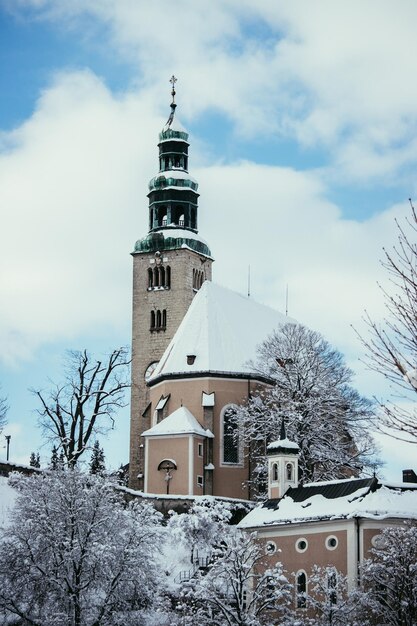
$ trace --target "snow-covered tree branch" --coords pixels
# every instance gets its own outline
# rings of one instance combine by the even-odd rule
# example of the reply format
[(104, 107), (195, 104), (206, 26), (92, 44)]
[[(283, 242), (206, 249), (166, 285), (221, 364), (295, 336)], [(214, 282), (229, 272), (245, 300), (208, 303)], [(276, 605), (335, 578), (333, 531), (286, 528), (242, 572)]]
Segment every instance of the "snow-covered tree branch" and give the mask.
[(126, 507), (122, 504), (113, 487), (96, 476), (86, 476), (75, 471), (57, 471), (30, 477), (15, 476), (12, 481), (21, 493), (13, 511), (11, 525), (0, 542), (0, 608), (5, 624), (30, 624), (34, 626), (131, 626), (144, 623), (143, 616), (154, 604), (159, 596), (155, 554), (158, 550), (158, 535), (160, 524), (160, 516), (151, 505), (133, 505)]
[(367, 337), (357, 334), (367, 351), (367, 363), (370, 369), (382, 374), (396, 391), (396, 402), (380, 402), (380, 417), (377, 424), (385, 432), (402, 440), (417, 443), (417, 413), (414, 406), (408, 407), (407, 404), (414, 404), (414, 395), (417, 391), (417, 244), (415, 240), (417, 233), (417, 215), (415, 209), (410, 199), (411, 214), (403, 225), (396, 221), (398, 236), (397, 244), (391, 252), (384, 249), (385, 257), (381, 264), (387, 270), (393, 290), (383, 289), (387, 315), (381, 324), (375, 321), (368, 315), (365, 319), (369, 332)]
[(357, 604), (362, 616), (362, 623), (378, 624), (383, 624), (389, 626), (414, 626), (417, 622), (417, 526), (413, 523), (408, 523), (401, 526), (387, 528), (381, 533), (378, 547), (372, 549), (372, 557), (363, 564), (361, 575), (361, 587), (356, 600)]
[(127, 348), (120, 348), (115, 350), (103, 360), (96, 361), (86, 350), (69, 352), (66, 363), (66, 379), (63, 384), (55, 385), (48, 394), (38, 390), (33, 391), (41, 405), (38, 411), (40, 424), (47, 436), (59, 446), (63, 452), (68, 466), (73, 467), (88, 447), (92, 436), (107, 431), (114, 423), (115, 412), (126, 405), (125, 398), (125, 391), (129, 386), (128, 369), (129, 361)]
[(346, 367), (342, 355), (331, 347), (320, 334), (297, 324), (286, 324), (270, 336), (259, 348), (256, 362), (252, 364), (253, 369), (271, 381), (270, 386), (255, 393), (244, 406), (237, 407), (235, 420), (238, 426), (238, 435), (249, 455), (257, 488), (262, 492), (262, 478), (265, 479), (265, 456), (267, 444), (278, 438), (281, 422), (284, 416), (288, 437), (300, 445), (300, 463), (301, 477), (305, 481), (344, 477), (352, 473), (357, 474), (367, 465), (374, 462), (375, 447), (367, 430), (372, 412), (372, 403), (359, 395), (350, 385), (353, 373)]
[(185, 623), (213, 626), (258, 626), (276, 623), (281, 623), (280, 619), (289, 614), (288, 607), (292, 598), (291, 592), (292, 588), (284, 574), (280, 562), (269, 568), (265, 562), (266, 558), (262, 547), (253, 536), (242, 533), (233, 528), (224, 539), (224, 545), (216, 551), (216, 555), (207, 572), (192, 581), (184, 593), (182, 606)]

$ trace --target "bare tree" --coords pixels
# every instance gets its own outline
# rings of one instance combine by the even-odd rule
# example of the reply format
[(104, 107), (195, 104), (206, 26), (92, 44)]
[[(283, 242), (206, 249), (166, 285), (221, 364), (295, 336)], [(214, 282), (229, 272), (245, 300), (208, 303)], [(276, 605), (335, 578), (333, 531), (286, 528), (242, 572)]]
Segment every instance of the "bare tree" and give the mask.
[(203, 626), (265, 626), (275, 623), (284, 623), (284, 619), (289, 615), (289, 607), (292, 597), (292, 585), (288, 582), (280, 562), (276, 562), (273, 566), (269, 566), (263, 547), (254, 536), (240, 532), (233, 527), (224, 538), (224, 545), (217, 550), (217, 554), (207, 572), (202, 572), (190, 582), (188, 588), (184, 588), (182, 600), (177, 603), (177, 611), (183, 612), (183, 624), (199, 624)]
[(417, 233), (417, 214), (410, 198), (411, 214), (403, 224), (396, 220), (398, 238), (397, 243), (390, 252), (384, 249), (383, 267), (387, 270), (392, 290), (381, 287), (384, 295), (387, 315), (381, 323), (376, 322), (367, 314), (365, 320), (369, 330), (368, 338), (358, 335), (367, 352), (366, 362), (370, 369), (383, 375), (391, 384), (396, 400), (379, 402), (381, 410), (377, 427), (400, 440), (417, 443), (417, 415), (414, 405), (409, 409), (410, 400), (417, 391), (417, 244), (415, 240)]
[(8, 408), (7, 399), (6, 397), (0, 396), (0, 434), (7, 422), (7, 418), (6, 420)]
[(89, 445), (92, 436), (108, 431), (114, 424), (114, 417), (116, 410), (125, 406), (125, 391), (129, 386), (128, 368), (129, 362), (127, 348), (120, 348), (115, 350), (103, 360), (96, 361), (87, 351), (72, 351), (67, 354), (65, 382), (56, 385), (46, 394), (39, 390), (32, 390), (40, 401), (41, 407), (38, 411), (40, 425), (52, 441), (56, 442), (63, 452), (68, 466), (74, 467)]
[(266, 449), (268, 444), (279, 437), (281, 422), (285, 418), (288, 436), (300, 446), (300, 471), (304, 481), (320, 480), (357, 474), (368, 464), (374, 463), (375, 447), (367, 429), (372, 410), (370, 401), (362, 397), (350, 386), (352, 372), (345, 364), (342, 354), (336, 350), (318, 333), (298, 324), (286, 324), (272, 334), (259, 346), (256, 362), (251, 364), (253, 369), (269, 380), (271, 384), (253, 395), (246, 404), (234, 410), (238, 436), (246, 449), (251, 463), (253, 483), (262, 494), (266, 470)]

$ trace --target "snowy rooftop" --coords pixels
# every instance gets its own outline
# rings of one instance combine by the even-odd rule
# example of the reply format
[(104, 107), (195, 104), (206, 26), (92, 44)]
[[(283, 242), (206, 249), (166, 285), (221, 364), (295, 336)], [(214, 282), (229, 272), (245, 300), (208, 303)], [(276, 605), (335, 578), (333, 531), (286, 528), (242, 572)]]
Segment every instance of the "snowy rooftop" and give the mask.
[(208, 430), (205, 430), (190, 411), (184, 406), (182, 406), (176, 410), (167, 417), (150, 429), (149, 429), (142, 433), (142, 436), (154, 436), (177, 435), (194, 434), (206, 437), (213, 437), (212, 433)]
[(207, 242), (199, 235), (190, 230), (181, 228), (173, 228), (168, 225), (166, 227), (162, 227), (154, 232), (162, 233), (166, 239), (170, 237), (179, 239), (183, 238), (184, 239), (192, 239), (200, 242), (208, 246)]
[(281, 439), (274, 441), (269, 444), (268, 443), (267, 450), (270, 451), (274, 451), (280, 448), (285, 448), (283, 449), (298, 451), (300, 446), (296, 443), (292, 441), (287, 438), (284, 439)]
[[(247, 362), (256, 357), (256, 348), (273, 330), (286, 323), (296, 323), (294, 319), (285, 316), (272, 308), (258, 303), (251, 299), (207, 280), (197, 293), (173, 338), (167, 348), (150, 381), (154, 380), (161, 376), (183, 373), (200, 373), (214, 372), (228, 374), (249, 374), (254, 373)], [(196, 355), (193, 363), (187, 363), (187, 355)]]
[(375, 478), (368, 479), (353, 479), (315, 483), (293, 489), (289, 489), (281, 500), (269, 500), (252, 511), (240, 522), (239, 527), (248, 528), (282, 525), (291, 523), (360, 517), (369, 519), (380, 520), (388, 518), (406, 518), (417, 519), (417, 484), (403, 483), (394, 485), (379, 481)]

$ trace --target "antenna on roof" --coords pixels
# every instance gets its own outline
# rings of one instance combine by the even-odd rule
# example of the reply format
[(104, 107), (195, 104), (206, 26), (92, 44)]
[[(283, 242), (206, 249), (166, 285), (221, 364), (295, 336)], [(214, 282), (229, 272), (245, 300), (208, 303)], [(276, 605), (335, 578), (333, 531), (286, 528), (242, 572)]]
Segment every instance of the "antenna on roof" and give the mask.
[(287, 282), (286, 289), (286, 309), (285, 313), (287, 317), (288, 315), (288, 295), (289, 291), (288, 288), (288, 284)]
[(247, 294), (249, 299), (250, 295), (250, 264), (248, 267), (248, 292)]

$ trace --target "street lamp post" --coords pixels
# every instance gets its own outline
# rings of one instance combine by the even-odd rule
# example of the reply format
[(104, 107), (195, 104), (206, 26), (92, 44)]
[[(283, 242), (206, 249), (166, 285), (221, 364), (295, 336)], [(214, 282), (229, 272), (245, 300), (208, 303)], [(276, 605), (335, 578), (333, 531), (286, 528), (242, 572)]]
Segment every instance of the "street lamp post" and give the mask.
[(9, 453), (10, 445), (11, 435), (7, 435), (5, 436), (6, 442), (6, 449), (7, 447), (6, 454), (6, 460), (9, 461)]

